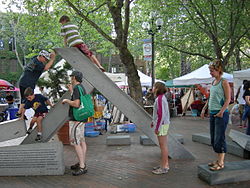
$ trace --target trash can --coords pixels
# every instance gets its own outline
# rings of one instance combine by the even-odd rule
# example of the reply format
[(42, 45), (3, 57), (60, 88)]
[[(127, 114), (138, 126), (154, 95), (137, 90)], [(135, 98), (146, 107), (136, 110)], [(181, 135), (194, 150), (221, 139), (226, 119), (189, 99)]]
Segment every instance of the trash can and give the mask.
[(8, 109), (9, 113), (9, 119), (12, 120), (17, 118), (16, 115), (17, 111), (18, 113), (18, 108), (10, 108)]

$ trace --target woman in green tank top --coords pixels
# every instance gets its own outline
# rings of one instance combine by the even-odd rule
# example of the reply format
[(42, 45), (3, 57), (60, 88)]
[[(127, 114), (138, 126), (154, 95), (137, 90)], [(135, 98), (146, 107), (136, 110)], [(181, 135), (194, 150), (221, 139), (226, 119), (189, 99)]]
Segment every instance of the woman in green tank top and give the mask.
[(222, 78), (223, 71), (222, 67), (222, 63), (220, 59), (216, 59), (209, 64), (209, 68), (211, 76), (215, 78), (210, 89), (210, 96), (208, 101), (202, 110), (201, 117), (204, 118), (204, 113), (208, 105), (208, 107), (210, 114), (210, 131), (211, 143), (213, 150), (217, 153), (218, 157), (216, 161), (208, 164), (210, 166), (210, 170), (216, 171), (224, 168), (224, 162), (225, 154), (227, 151), (227, 147), (225, 137), (225, 133), (227, 126), (229, 117), (229, 113), (227, 108), (230, 102), (230, 87), (228, 82)]

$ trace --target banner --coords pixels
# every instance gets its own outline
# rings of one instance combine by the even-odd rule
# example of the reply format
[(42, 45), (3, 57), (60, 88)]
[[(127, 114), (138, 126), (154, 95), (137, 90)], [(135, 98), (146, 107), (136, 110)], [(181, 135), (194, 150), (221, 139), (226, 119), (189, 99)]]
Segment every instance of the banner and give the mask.
[(143, 39), (143, 43), (144, 41), (143, 46), (143, 50), (144, 60), (147, 61), (151, 61), (152, 59), (152, 44), (151, 39)]

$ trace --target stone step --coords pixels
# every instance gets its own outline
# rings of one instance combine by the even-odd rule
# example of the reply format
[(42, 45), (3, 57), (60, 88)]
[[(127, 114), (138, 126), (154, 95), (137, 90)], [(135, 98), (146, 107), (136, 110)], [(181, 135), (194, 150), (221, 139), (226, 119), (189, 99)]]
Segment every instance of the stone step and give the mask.
[[(250, 159), (250, 152), (244, 149), (234, 142), (229, 138), (226, 138), (227, 145), (227, 149), (228, 149), (227, 153), (244, 158), (245, 159)], [(192, 135), (192, 139), (195, 143), (196, 142), (204, 144), (211, 146), (210, 134), (208, 133), (197, 133)]]
[(235, 142), (238, 144), (244, 149), (248, 151), (250, 151), (250, 135), (247, 135), (244, 133), (231, 129), (229, 133), (229, 137)]
[(17, 146), (1, 147), (0, 150), (0, 176), (26, 176), (47, 175), (64, 175), (65, 167), (63, 157), (63, 146), (61, 142), (50, 142), (48, 143), (42, 143), (22, 145)]
[(207, 164), (198, 166), (198, 177), (209, 184), (210, 185), (222, 184), (229, 183), (233, 183), (237, 182), (246, 181), (250, 180), (250, 175), (249, 177), (250, 171), (250, 160), (244, 160), (246, 161), (227, 162), (225, 165), (224, 169), (217, 171), (213, 171), (209, 170), (209, 168)]
[(192, 135), (192, 141), (208, 145), (212, 145), (211, 144), (210, 134), (208, 133), (196, 133)]
[(109, 146), (117, 146), (130, 145), (131, 143), (130, 139), (130, 135), (121, 135), (117, 136), (107, 136), (106, 140), (106, 144)]

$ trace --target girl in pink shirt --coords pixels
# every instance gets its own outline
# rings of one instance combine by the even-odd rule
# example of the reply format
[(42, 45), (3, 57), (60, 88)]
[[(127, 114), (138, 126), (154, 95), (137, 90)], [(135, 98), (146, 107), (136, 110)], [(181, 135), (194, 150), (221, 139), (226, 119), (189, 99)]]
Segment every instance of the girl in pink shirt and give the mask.
[(167, 90), (164, 83), (160, 82), (156, 82), (154, 85), (153, 90), (154, 94), (156, 97), (156, 99), (154, 103), (153, 112), (153, 120), (151, 124), (151, 128), (156, 127), (154, 131), (157, 136), (159, 143), (161, 151), (161, 165), (158, 167), (154, 167), (152, 173), (159, 175), (162, 174), (166, 174), (169, 170), (168, 156), (167, 135), (169, 127), (170, 121), (169, 109), (167, 99), (165, 95), (165, 94)]

